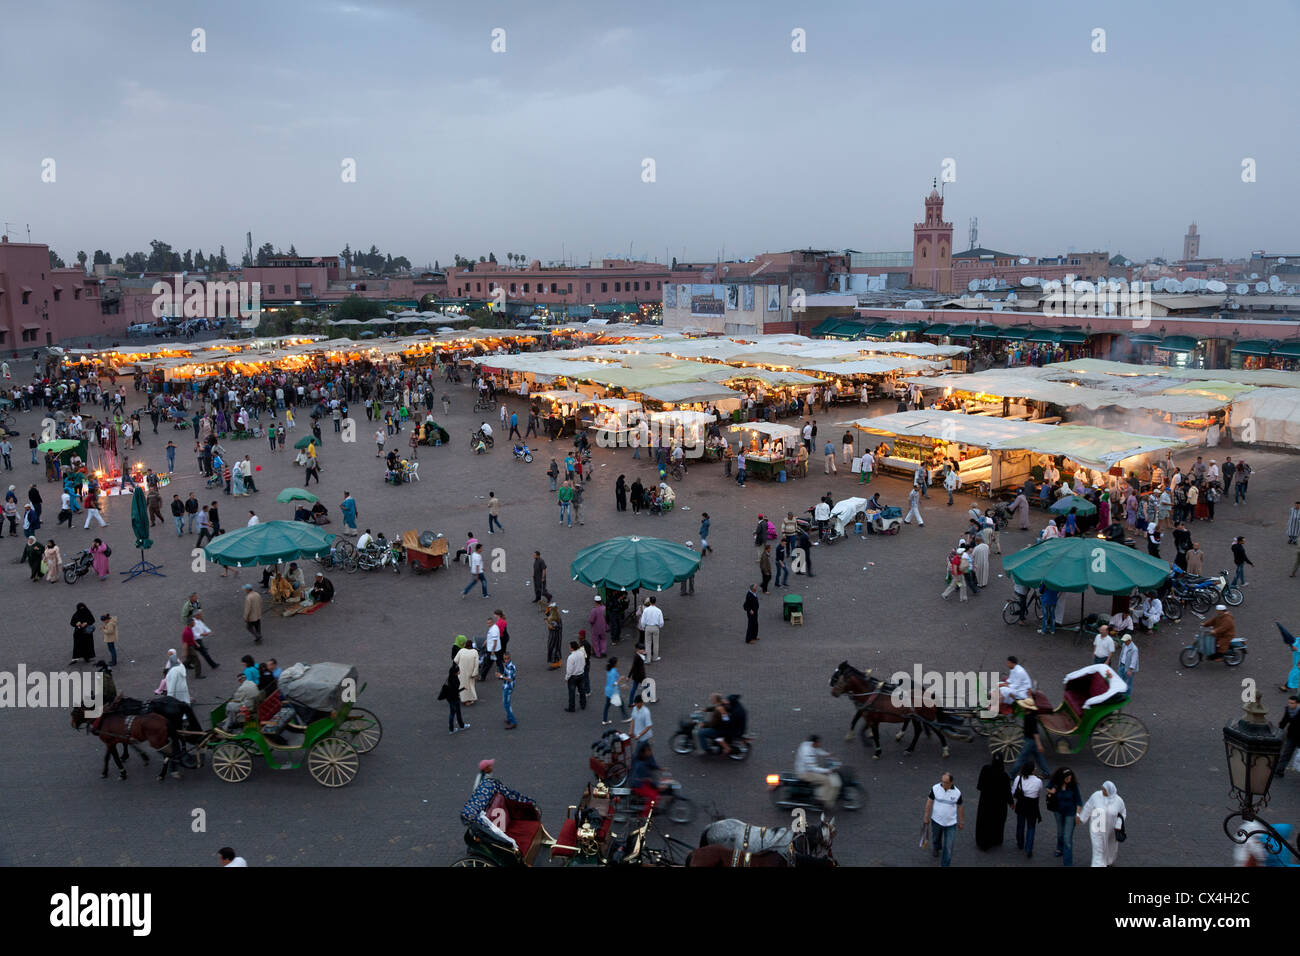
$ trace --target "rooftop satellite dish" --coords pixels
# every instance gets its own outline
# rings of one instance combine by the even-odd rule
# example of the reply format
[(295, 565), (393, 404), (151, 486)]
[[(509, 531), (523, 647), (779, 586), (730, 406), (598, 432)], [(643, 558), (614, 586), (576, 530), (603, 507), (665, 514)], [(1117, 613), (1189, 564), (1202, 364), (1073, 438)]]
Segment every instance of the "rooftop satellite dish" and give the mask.
[(1236, 310), (1240, 308), (1240, 304), (1234, 300), (1230, 305), (1231, 309)]
[(1270, 275), (1268, 282), (1270, 290), (1275, 291), (1280, 289), (1282, 285), (1281, 280), (1275, 275)]
[(1080, 280), (1082, 281), (1075, 281), (1072, 285), (1073, 291), (1077, 293), (1090, 293), (1095, 291), (1095, 288), (1091, 282)]
[(1102, 310), (1104, 314), (1108, 315), (1112, 314), (1114, 310), (1114, 306), (1112, 302), (1106, 299), (1102, 304)]
[(924, 309), (924, 303), (918, 299), (908, 299), (903, 307), (908, 310), (920, 310)]
[(978, 302), (981, 302), (985, 301), (985, 296), (981, 293), (977, 293), (974, 299)]
[(980, 284), (980, 280), (976, 279), (971, 279), (968, 283), (968, 291), (974, 291), (978, 289)]
[(1026, 276), (1021, 278), (1020, 283), (1022, 287), (1032, 288), (1039, 285), (1039, 281), (1037, 277), (1031, 276)]
[(1115, 278), (1108, 281), (1108, 290), (1112, 292), (1119, 292), (1124, 291), (1125, 285), (1122, 279)]
[(1212, 280), (1206, 283), (1206, 288), (1209, 292), (1216, 293), (1223, 293), (1227, 291), (1227, 284), (1219, 280)]
[(1003, 303), (999, 301), (995, 301), (993, 304), (993, 311), (998, 312), (1002, 312), (1004, 307)]
[(1131, 267), (1133, 264), (1131, 260), (1125, 259), (1124, 263), (1125, 267)]
[(1260, 277), (1259, 273), (1253, 273), (1249, 276), (1251, 280), (1258, 280)]
[(1200, 280), (1196, 279), (1187, 279), (1182, 282), (1181, 290), (1184, 292), (1192, 292), (1199, 291), (1200, 287)]
[(1030, 259), (1026, 257), (1020, 257), (1018, 261), (1020, 265), (1027, 265), (1030, 263)]
[(1234, 290), (1237, 295), (1244, 295), (1248, 294), (1250, 287), (1247, 283), (1237, 283)]
[(1285, 264), (1288, 262), (1287, 261), (1286, 257), (1279, 257), (1277, 261), (1278, 264)]
[(1256, 283), (1255, 287), (1255, 291), (1261, 294), (1268, 291), (1268, 287), (1267, 283), (1261, 281)]

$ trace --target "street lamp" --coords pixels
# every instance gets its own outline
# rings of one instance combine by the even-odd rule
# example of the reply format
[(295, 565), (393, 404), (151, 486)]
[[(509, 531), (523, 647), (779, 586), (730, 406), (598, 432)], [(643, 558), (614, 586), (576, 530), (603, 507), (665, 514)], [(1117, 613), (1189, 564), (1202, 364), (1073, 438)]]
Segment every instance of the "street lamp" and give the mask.
[[(1257, 816), (1257, 811), (1267, 805), (1269, 788), (1275, 775), (1282, 748), (1282, 740), (1267, 719), (1267, 712), (1255, 696), (1243, 708), (1244, 716), (1226, 724), (1223, 733), (1231, 790), (1240, 808), (1227, 816), (1223, 824), (1225, 833), (1235, 844), (1244, 845), (1253, 835), (1268, 834), (1260, 838), (1263, 846), (1272, 854), (1280, 855), (1284, 847), (1295, 859), (1300, 859), (1300, 853), (1270, 824)], [(1238, 817), (1241, 823), (1233, 824)]]

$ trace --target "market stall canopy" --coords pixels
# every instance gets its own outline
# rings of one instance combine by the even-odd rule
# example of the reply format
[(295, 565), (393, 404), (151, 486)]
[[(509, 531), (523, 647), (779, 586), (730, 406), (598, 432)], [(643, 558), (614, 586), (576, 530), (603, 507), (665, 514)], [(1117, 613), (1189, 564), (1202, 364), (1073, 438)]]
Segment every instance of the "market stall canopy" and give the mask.
[(895, 372), (921, 373), (943, 369), (945, 363), (915, 358), (896, 358), (887, 357), (852, 360), (839, 362), (821, 362), (799, 366), (805, 371), (826, 373), (838, 376), (887, 374)]
[(573, 579), (591, 587), (628, 591), (636, 589), (664, 590), (696, 574), (702, 561), (700, 553), (674, 542), (651, 537), (623, 536), (601, 542), (580, 551), (571, 564), (570, 571)]
[(1170, 448), (1184, 448), (1189, 443), (1181, 439), (1136, 434), (1083, 425), (1049, 425), (989, 416), (968, 415), (956, 412), (929, 410), (903, 412), (837, 423), (873, 434), (931, 438), (962, 443), (985, 449), (1003, 451), (1022, 450), (1051, 455), (1061, 455), (1091, 468), (1105, 470), (1132, 456)]
[(716, 416), (709, 412), (690, 410), (673, 410), (669, 411), (657, 411), (648, 413), (648, 419), (658, 424), (681, 425), (685, 427), (706, 425), (714, 421)]
[(550, 390), (532, 393), (529, 398), (534, 397), (563, 404), (580, 404), (587, 400), (587, 396), (574, 390)]
[(1300, 389), (1286, 388), (1261, 388), (1234, 403), (1230, 424), (1234, 441), (1241, 443), (1255, 443), (1300, 448)]
[[(1044, 368), (1060, 371), (1101, 374), (1121, 379), (1126, 378), (1159, 377), (1183, 380), (1217, 380), (1258, 387), (1283, 387), (1300, 388), (1300, 372), (1290, 372), (1267, 369), (1191, 369), (1179, 367), (1136, 364), (1088, 358), (1053, 364)], [(1275, 354), (1280, 354), (1285, 345), (1273, 350)]]
[(773, 387), (798, 386), (809, 386), (822, 384), (822, 380), (816, 377), (798, 372), (786, 370), (778, 371), (756, 368), (731, 369), (731, 374), (722, 381), (728, 382), (747, 381), (758, 381)]
[(322, 531), (318, 526), (296, 521), (268, 521), (220, 535), (204, 548), (206, 557), (218, 565), (239, 567), (272, 564), (306, 558), (317, 558), (327, 553), (336, 535)]
[(642, 406), (640, 402), (629, 399), (619, 398), (584, 398), (582, 404), (595, 406), (613, 411), (617, 413), (636, 411), (640, 410)]
[(51, 451), (49, 452), (61, 453), (78, 447), (82, 441), (71, 439), (55, 439), (50, 441), (41, 443), (37, 446), (37, 450), (43, 452)]
[(1071, 510), (1075, 510), (1079, 515), (1090, 516), (1097, 512), (1097, 507), (1091, 502), (1085, 498), (1072, 495), (1066, 495), (1054, 502), (1048, 510), (1052, 513), (1058, 515), (1067, 515)]
[(1062, 381), (1053, 377), (1052, 366), (1040, 368), (1020, 368), (1012, 370), (994, 370), (962, 375), (950, 375), (931, 378), (909, 378), (904, 381), (930, 388), (947, 388), (968, 394), (1042, 401), (1065, 407), (1080, 406), (1093, 410), (1109, 406), (1126, 409), (1143, 409), (1176, 414), (1202, 414), (1222, 409), (1230, 402), (1230, 398), (1216, 394), (1208, 395), (1182, 394), (1167, 390), (1176, 383), (1158, 384), (1143, 391), (1134, 385), (1126, 387), (1119, 380), (1112, 387), (1090, 387), (1076, 381)]
[(1170, 576), (1170, 565), (1164, 561), (1118, 543), (1093, 537), (1049, 538), (1003, 558), (1003, 567), (1017, 583), (1027, 587), (1046, 587), (1063, 592), (1082, 592), (1090, 589), (1104, 595), (1125, 595), (1136, 589), (1155, 589)]
[(680, 383), (639, 389), (640, 393), (647, 398), (658, 402), (675, 404), (718, 401), (730, 399), (742, 400), (746, 397), (744, 393), (735, 391), (712, 383)]
[(798, 440), (802, 432), (797, 428), (784, 424), (753, 421), (730, 425), (730, 431), (751, 431), (764, 434), (775, 440)]

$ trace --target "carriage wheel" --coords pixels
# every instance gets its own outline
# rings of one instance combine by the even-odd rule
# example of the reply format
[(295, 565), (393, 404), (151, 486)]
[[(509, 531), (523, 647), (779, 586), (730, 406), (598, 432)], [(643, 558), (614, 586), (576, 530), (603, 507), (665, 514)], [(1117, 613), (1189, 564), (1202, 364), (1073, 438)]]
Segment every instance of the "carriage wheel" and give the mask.
[(335, 735), (350, 742), (358, 753), (369, 753), (378, 745), (382, 736), (382, 727), (377, 717), (371, 712), (363, 708), (353, 707), (344, 720), (340, 721), (335, 730)]
[(1112, 767), (1129, 767), (1142, 758), (1148, 750), (1150, 737), (1149, 731), (1139, 719), (1128, 714), (1116, 713), (1103, 718), (1093, 730), (1091, 744), (1094, 753), (1101, 762)]
[(225, 782), (236, 783), (244, 781), (250, 776), (252, 768), (252, 758), (249, 752), (239, 743), (228, 741), (217, 745), (212, 754), (212, 767), (217, 776)]
[(338, 737), (330, 736), (322, 739), (312, 746), (308, 754), (308, 767), (315, 780), (322, 785), (333, 788), (341, 787), (349, 783), (355, 778), (360, 766), (357, 749), (349, 742)]
[(608, 787), (612, 788), (621, 787), (625, 785), (628, 779), (628, 768), (626, 764), (620, 761), (615, 761), (607, 766), (603, 781)]
[(983, 719), (976, 713), (972, 713), (967, 717), (968, 725), (975, 734), (982, 737), (987, 737), (992, 733), (998, 722), (998, 719)]
[(995, 757), (999, 757), (1005, 762), (1012, 762), (1019, 753), (1024, 743), (1024, 732), (1020, 725), (1010, 721), (1005, 721), (993, 730), (989, 737), (989, 747), (991, 754)]
[(484, 857), (476, 856), (469, 856), (458, 860), (450, 865), (454, 867), (495, 867), (499, 864)]

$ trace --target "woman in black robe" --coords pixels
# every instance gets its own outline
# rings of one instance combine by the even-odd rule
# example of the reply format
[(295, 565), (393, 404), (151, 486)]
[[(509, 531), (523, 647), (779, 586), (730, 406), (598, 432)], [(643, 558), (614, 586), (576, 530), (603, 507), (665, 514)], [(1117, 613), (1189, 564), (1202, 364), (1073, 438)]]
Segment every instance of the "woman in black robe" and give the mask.
[(73, 628), (73, 653), (70, 665), (75, 664), (79, 661), (90, 662), (94, 657), (94, 653), (92, 631), (95, 619), (93, 615), (84, 603), (78, 603), (69, 623)]
[(624, 475), (620, 474), (618, 477), (615, 488), (616, 502), (616, 510), (624, 513), (627, 509), (627, 488)]
[(631, 487), (632, 509), (634, 513), (638, 513), (641, 509), (643, 505), (644, 488), (638, 476), (634, 481)]
[(996, 757), (981, 770), (977, 786), (980, 795), (978, 800), (975, 838), (977, 847), (983, 851), (1002, 844), (1010, 799), (1010, 780), (1004, 769), (1004, 763), (1001, 757)]

